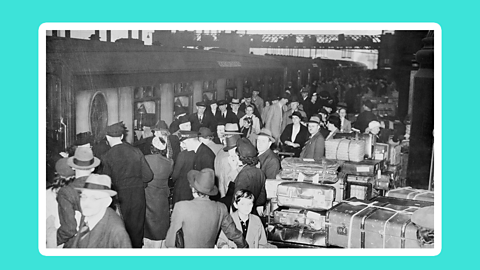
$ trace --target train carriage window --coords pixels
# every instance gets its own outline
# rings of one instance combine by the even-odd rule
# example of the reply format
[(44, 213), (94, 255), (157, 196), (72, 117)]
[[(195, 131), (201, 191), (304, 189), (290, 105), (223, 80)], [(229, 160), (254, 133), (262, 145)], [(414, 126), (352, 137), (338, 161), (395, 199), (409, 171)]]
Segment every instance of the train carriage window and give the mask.
[(94, 96), (90, 109), (90, 122), (92, 134), (96, 137), (105, 130), (107, 126), (108, 118), (108, 112), (106, 100), (103, 94), (99, 93)]
[(190, 113), (192, 108), (191, 107), (191, 101), (190, 103), (191, 96), (176, 96), (174, 102), (174, 107), (177, 108), (181, 107), (186, 111), (189, 113)]
[(203, 101), (205, 102), (210, 101), (214, 99), (215, 99), (216, 93), (217, 92), (204, 92), (203, 95)]
[(230, 102), (232, 99), (236, 97), (236, 88), (228, 88), (227, 90), (226, 88), (225, 99)]
[(145, 126), (154, 126), (156, 123), (157, 119), (156, 106), (156, 102), (154, 101), (145, 101), (141, 102), (136, 102), (135, 105), (135, 112), (134, 110), (135, 116), (134, 125), (136, 128), (141, 130)]

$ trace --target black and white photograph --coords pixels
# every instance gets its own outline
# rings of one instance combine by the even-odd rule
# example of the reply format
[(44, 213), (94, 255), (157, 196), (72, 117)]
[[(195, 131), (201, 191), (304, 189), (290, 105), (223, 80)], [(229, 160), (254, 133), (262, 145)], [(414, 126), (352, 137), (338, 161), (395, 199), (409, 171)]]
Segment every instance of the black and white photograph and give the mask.
[(436, 72), (441, 62), (440, 28), (435, 24), (370, 24), (366, 23), (326, 24), (319, 23), (111, 24), (43, 24), (39, 31), (39, 117), (40, 139), (39, 212), (39, 250), (44, 255), (277, 255), (437, 255), (441, 248), (441, 153), (439, 77)]

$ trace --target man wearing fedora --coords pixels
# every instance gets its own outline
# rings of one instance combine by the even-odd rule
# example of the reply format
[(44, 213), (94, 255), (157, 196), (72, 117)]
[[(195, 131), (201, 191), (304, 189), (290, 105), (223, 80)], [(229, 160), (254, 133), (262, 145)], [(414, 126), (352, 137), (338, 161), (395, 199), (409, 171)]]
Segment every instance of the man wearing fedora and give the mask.
[(196, 103), (197, 112), (189, 115), (188, 118), (191, 124), (191, 130), (194, 131), (198, 131), (202, 127), (206, 127), (212, 130), (216, 127), (216, 122), (214, 118), (211, 114), (206, 113), (206, 109), (207, 105), (206, 102), (201, 101)]
[(124, 219), (126, 229), (130, 237), (133, 248), (141, 248), (143, 245), (145, 213), (146, 209), (145, 196), (145, 189), (146, 183), (152, 180), (153, 174), (142, 152), (137, 148), (129, 144), (122, 141), (123, 135), (125, 128), (122, 122), (120, 122), (107, 127), (107, 140), (111, 148), (104, 156), (102, 161), (103, 165), (102, 173), (111, 177), (112, 182), (114, 189), (118, 192), (118, 196), (121, 212)]
[(264, 173), (267, 179), (276, 179), (276, 175), (280, 172), (280, 161), (278, 157), (270, 148), (272, 144), (275, 140), (269, 130), (264, 128), (260, 132), (258, 135), (256, 147), (258, 151), (258, 157), (260, 164), (260, 168)]
[(300, 154), (300, 158), (319, 160), (325, 155), (325, 140), (320, 131), (320, 127), (321, 123), (320, 117), (317, 115), (313, 115), (310, 119), (307, 123), (308, 123), (308, 130), (310, 134), (310, 138), (305, 144), (304, 148)]
[(79, 195), (75, 188), (84, 186), (87, 179), (90, 175), (100, 163), (100, 161), (96, 156), (95, 158), (90, 147), (78, 147), (75, 152), (75, 155), (67, 159), (67, 165), (71, 167), (75, 172), (75, 180), (71, 183), (61, 188), (58, 192), (57, 196), (59, 220), (60, 220), (60, 226), (57, 231), (57, 245), (64, 244), (64, 248), (71, 248), (73, 243), (73, 238), (77, 231), (78, 224), (75, 218), (75, 212), (81, 212), (80, 199)]
[(194, 199), (187, 201), (181, 201), (176, 204), (172, 214), (171, 224), (166, 237), (166, 247), (175, 247), (175, 240), (178, 230), (182, 229), (184, 237), (184, 248), (212, 248), (215, 246), (220, 230), (224, 232), (226, 236), (240, 248), (249, 248), (241, 232), (237, 230), (233, 220), (224, 204), (210, 200), (208, 196), (214, 196), (218, 194), (218, 189), (214, 183), (214, 170), (206, 168), (200, 171), (194, 170), (189, 171), (187, 177)]
[(283, 107), (287, 104), (289, 100), (288, 96), (284, 95), (278, 98), (278, 102), (272, 105), (271, 106), (266, 117), (266, 119), (264, 119), (265, 123), (265, 128), (266, 128), (271, 131), (274, 138), (276, 138), (275, 139), (277, 143), (281, 135), (282, 129), (283, 111)]
[(182, 131), (191, 131), (191, 122), (189, 121), (187, 116), (182, 116), (181, 118), (180, 116), (178, 123), (178, 127), (179, 129), (168, 137), (172, 148), (172, 157), (175, 162), (181, 150), (179, 138), (179, 132)]
[(233, 123), (237, 123), (238, 124), (239, 119), (238, 115), (235, 115), (231, 110), (227, 110), (227, 106), (228, 104), (226, 100), (221, 100), (217, 102), (219, 111), (217, 113), (216, 118), (217, 122)]
[(111, 189), (111, 180), (109, 176), (105, 175), (91, 174), (82, 187), (75, 188), (80, 191), (80, 202), (83, 216), (80, 221), (80, 228), (79, 232), (75, 237), (73, 248), (131, 248), (131, 242), (126, 230), (123, 222), (118, 214), (108, 206), (112, 203), (112, 197), (118, 193)]
[[(230, 156), (229, 151), (233, 151), (236, 147), (236, 143), (240, 138), (240, 132), (228, 131), (226, 134), (225, 147), (220, 151), (217, 154), (214, 165), (215, 170), (215, 174), (218, 180), (217, 184), (219, 189), (220, 196), (223, 198), (226, 194), (228, 189), (229, 184), (234, 181), (239, 171), (237, 165)], [(230, 124), (232, 125), (236, 127), (236, 124)]]
[(237, 119), (241, 119), (245, 114), (245, 111), (240, 110), (240, 100), (238, 99), (232, 99), (230, 103), (231, 110), (234, 115), (235, 115)]
[(210, 148), (215, 155), (215, 157), (222, 148), (223, 150), (223, 145), (221, 144), (217, 144), (213, 141), (214, 135), (210, 129), (206, 127), (201, 127), (198, 134), (199, 138), (199, 141), (205, 145)]
[[(173, 196), (173, 203), (175, 204), (180, 201), (193, 199), (186, 177), (186, 174), (191, 170), (200, 170), (206, 168), (214, 169), (214, 165), (215, 155), (209, 147), (200, 142), (198, 137), (199, 133), (194, 131), (180, 131), (179, 135), (179, 139), (183, 149), (186, 149), (180, 153), (175, 163), (172, 175), (172, 179), (174, 183)], [(189, 153), (183, 153), (185, 152), (191, 152)]]
[(374, 108), (374, 104), (369, 100), (368, 100), (364, 102), (363, 107), (363, 112), (360, 113), (357, 118), (354, 124), (353, 123), (353, 128), (354, 128), (360, 131), (360, 133), (364, 133), (370, 122), (378, 120), (374, 113), (373, 115), (372, 109)]

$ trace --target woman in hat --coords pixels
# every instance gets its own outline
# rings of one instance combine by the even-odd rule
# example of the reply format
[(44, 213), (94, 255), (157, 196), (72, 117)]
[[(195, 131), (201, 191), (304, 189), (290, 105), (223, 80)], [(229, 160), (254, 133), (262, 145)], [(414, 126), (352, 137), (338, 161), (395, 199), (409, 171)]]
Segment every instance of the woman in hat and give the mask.
[(194, 170), (189, 171), (187, 176), (193, 198), (192, 200), (178, 202), (175, 206), (172, 215), (171, 224), (166, 237), (166, 247), (176, 247), (177, 232), (181, 229), (183, 233), (184, 248), (213, 248), (217, 240), (220, 230), (240, 248), (248, 248), (248, 245), (243, 237), (241, 232), (237, 230), (233, 221), (226, 208), (222, 203), (211, 201), (208, 197), (217, 195), (218, 189), (215, 185), (215, 175), (212, 169), (207, 168), (200, 171)]
[[(145, 229), (145, 235), (144, 246), (147, 247), (159, 248), (166, 236), (170, 223), (169, 200), (168, 201), (169, 193), (168, 180), (173, 170), (173, 160), (169, 158), (169, 150), (167, 146), (168, 136), (155, 136), (152, 140), (150, 154), (146, 155), (145, 158), (153, 172), (154, 176), (152, 181), (148, 183), (147, 187), (145, 189), (146, 208)], [(168, 133), (168, 130), (164, 129), (159, 129), (158, 133)]]
[(46, 206), (47, 228), (47, 247), (56, 248), (57, 246), (56, 232), (60, 225), (57, 200), (56, 200), (58, 191), (63, 187), (71, 183), (75, 178), (75, 173), (72, 169), (67, 163), (67, 158), (62, 158), (57, 161), (55, 165), (56, 173), (55, 171), (55, 176), (51, 184), (47, 187), (46, 194)]
[(308, 129), (300, 123), (303, 118), (301, 112), (295, 112), (289, 117), (292, 119), (292, 123), (286, 126), (280, 138), (282, 145), (282, 152), (289, 152), (294, 153), (294, 157), (299, 157), (300, 153), (302, 149), (309, 137)]
[(256, 166), (259, 161), (256, 149), (249, 140), (245, 138), (241, 138), (236, 142), (237, 166), (241, 169), (234, 181), (235, 186), (233, 193), (234, 195), (238, 190), (243, 189), (251, 191), (255, 197), (254, 209), (251, 213), (258, 214), (258, 212), (263, 212), (263, 207), (266, 202), (266, 195), (265, 184), (266, 180), (265, 175), (262, 170), (256, 167)]

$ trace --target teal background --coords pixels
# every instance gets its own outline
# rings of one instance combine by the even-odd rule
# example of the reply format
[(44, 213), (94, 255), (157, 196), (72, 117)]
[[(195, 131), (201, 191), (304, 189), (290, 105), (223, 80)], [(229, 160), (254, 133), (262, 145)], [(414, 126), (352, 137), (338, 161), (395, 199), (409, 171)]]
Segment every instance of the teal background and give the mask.
[[(0, 46), (1, 58), (1, 102), (2, 130), (0, 140), (2, 147), (2, 172), (3, 193), (0, 197), (2, 210), (0, 230), (1, 264), (3, 269), (58, 269), (62, 268), (75, 269), (133, 269), (141, 267), (164, 269), (195, 268), (215, 268), (226, 265), (228, 269), (245, 269), (251, 265), (268, 269), (362, 269), (366, 268), (383, 269), (419, 269), (476, 268), (478, 255), (478, 216), (475, 211), (478, 204), (473, 201), (478, 189), (476, 127), (477, 114), (473, 111), (479, 98), (477, 81), (478, 45), (478, 7), (473, 1), (442, 2), (438, 1), (343, 1), (187, 1), (162, 3), (158, 1), (111, 2), (103, 1), (69, 1), (3, 2), (0, 19), (3, 27)], [(43, 142), (38, 142), (38, 28), (44, 22), (435, 22), (441, 26), (443, 37), (442, 73), (443, 117), (443, 249), (439, 256), (431, 257), (278, 257), (272, 258), (186, 257), (43, 257), (38, 250), (38, 147), (44, 147)], [(470, 137), (463, 139), (460, 133), (468, 124)]]

